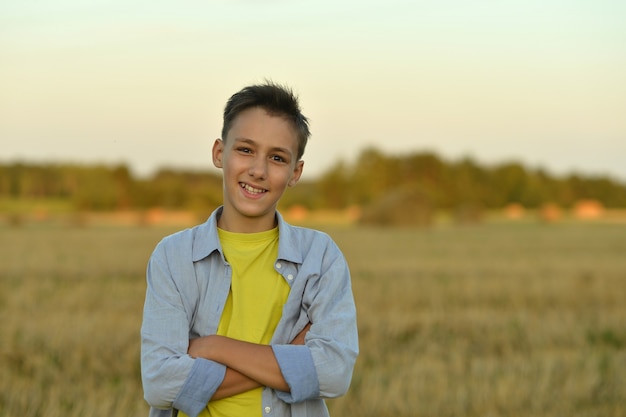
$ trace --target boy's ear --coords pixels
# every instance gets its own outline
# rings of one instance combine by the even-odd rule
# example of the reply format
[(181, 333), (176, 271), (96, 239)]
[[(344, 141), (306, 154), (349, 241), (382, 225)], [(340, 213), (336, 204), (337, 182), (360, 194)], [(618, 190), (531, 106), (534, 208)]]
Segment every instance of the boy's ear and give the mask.
[(223, 140), (218, 138), (219, 139), (216, 139), (213, 145), (212, 152), (212, 158), (214, 166), (218, 168), (222, 168), (223, 167), (222, 160), (224, 148), (224, 144)]
[(291, 187), (295, 186), (299, 180), (302, 174), (303, 171), (304, 161), (302, 160), (297, 161), (297, 162), (293, 172), (293, 174), (289, 182), (288, 181), (288, 186)]

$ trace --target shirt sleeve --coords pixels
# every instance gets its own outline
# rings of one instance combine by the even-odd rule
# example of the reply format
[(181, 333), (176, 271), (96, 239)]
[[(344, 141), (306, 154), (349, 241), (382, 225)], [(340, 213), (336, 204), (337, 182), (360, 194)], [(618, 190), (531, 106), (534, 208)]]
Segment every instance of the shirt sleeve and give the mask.
[[(221, 364), (201, 358), (195, 359), (187, 355), (190, 323), (193, 313), (193, 303), (189, 303), (188, 296), (183, 292), (180, 275), (189, 274), (195, 274), (190, 257), (183, 259), (179, 256), (167, 256), (167, 246), (162, 241), (156, 248), (149, 261), (147, 271), (147, 287), (141, 335), (141, 370), (145, 399), (151, 407), (164, 409), (175, 408), (195, 417), (204, 408), (223, 380), (226, 368)], [(193, 275), (187, 279), (196, 282)]]
[(291, 392), (276, 392), (284, 402), (293, 403), (314, 398), (334, 398), (345, 394), (349, 387), (356, 358), (358, 354), (358, 340), (355, 303), (352, 292), (348, 266), (342, 254), (334, 243), (319, 253), (314, 252), (307, 254), (321, 264), (320, 274), (309, 278), (303, 297), (302, 304), (312, 325), (305, 339), (305, 346), (289, 345), (275, 345), (273, 349), (279, 365)]

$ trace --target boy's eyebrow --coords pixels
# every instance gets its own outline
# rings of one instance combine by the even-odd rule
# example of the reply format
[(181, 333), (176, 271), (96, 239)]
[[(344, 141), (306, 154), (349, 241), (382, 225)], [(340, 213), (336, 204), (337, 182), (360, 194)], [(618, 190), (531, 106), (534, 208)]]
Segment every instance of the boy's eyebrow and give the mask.
[[(236, 142), (242, 142), (251, 145), (257, 145), (257, 143), (253, 140), (248, 138), (242, 137), (237, 137), (233, 139)], [(272, 147), (271, 150), (277, 152), (281, 152), (287, 154), (291, 156), (292, 154), (291, 150), (281, 147)]]

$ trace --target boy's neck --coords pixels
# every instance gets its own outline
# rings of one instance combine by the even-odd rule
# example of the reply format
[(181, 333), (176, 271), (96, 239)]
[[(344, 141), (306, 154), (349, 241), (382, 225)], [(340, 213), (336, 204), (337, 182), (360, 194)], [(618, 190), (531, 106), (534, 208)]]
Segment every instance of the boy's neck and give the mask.
[(239, 218), (233, 219), (229, 217), (227, 213), (222, 212), (222, 213), (217, 220), (217, 226), (221, 229), (229, 232), (238, 233), (256, 233), (274, 229), (277, 225), (277, 217), (275, 212), (273, 216), (264, 218)]

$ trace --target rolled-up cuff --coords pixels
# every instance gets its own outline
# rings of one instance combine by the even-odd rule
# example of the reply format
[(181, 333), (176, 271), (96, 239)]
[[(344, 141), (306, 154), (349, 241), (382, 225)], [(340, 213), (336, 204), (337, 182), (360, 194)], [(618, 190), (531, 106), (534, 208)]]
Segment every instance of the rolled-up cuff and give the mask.
[(311, 353), (309, 348), (303, 345), (272, 345), (273, 350), (281, 371), (285, 380), (290, 388), (290, 392), (285, 392), (277, 391), (277, 396), (282, 400), (288, 403), (295, 403), (319, 397), (319, 383), (317, 374)]
[(188, 377), (173, 403), (174, 407), (192, 417), (196, 417), (206, 406), (223, 381), (226, 370), (225, 366), (216, 362), (201, 358), (196, 358)]

